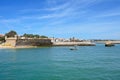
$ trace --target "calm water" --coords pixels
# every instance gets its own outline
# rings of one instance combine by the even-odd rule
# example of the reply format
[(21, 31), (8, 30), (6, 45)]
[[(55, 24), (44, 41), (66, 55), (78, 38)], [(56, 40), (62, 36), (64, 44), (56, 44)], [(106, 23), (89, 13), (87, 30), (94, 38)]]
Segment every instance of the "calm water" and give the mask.
[(120, 80), (120, 45), (116, 45), (115, 47), (111, 47), (107, 48), (103, 46), (105, 45), (96, 45), (98, 46), (90, 47), (77, 47), (80, 49), (76, 50), (72, 50), (74, 51), (69, 50), (69, 47), (59, 47), (41, 48), (21, 49), (0, 49), (0, 80)]

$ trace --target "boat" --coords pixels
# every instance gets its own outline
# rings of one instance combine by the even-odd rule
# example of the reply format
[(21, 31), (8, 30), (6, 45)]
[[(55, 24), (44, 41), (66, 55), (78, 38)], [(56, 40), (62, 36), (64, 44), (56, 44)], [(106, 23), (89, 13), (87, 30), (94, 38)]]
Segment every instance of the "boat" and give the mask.
[(110, 47), (115, 46), (115, 44), (109, 41), (110, 42), (106, 42), (105, 45), (105, 47)]
[(105, 47), (109, 47), (116, 46), (114, 44), (105, 44)]
[(70, 48), (70, 50), (77, 50), (77, 45), (75, 45), (75, 46)]

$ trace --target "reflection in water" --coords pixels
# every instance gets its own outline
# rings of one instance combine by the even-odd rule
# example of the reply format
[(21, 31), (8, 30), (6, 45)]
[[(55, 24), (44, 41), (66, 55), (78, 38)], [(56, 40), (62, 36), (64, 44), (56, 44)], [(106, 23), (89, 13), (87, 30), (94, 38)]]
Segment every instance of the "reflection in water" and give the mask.
[(17, 58), (17, 53), (15, 52), (13, 52), (11, 57), (11, 61), (16, 62)]

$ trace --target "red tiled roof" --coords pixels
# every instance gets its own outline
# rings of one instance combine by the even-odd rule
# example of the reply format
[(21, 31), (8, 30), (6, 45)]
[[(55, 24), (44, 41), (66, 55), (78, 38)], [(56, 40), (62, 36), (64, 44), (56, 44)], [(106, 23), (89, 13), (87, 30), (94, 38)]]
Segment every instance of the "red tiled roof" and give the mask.
[(3, 37), (5, 35), (1, 34), (0, 33), (0, 37)]

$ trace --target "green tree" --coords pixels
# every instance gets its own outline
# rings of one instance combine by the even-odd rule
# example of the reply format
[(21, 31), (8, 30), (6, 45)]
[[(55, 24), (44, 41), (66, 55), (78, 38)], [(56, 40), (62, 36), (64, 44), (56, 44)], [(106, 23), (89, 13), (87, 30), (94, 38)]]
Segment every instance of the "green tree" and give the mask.
[(39, 37), (41, 38), (48, 38), (48, 37), (43, 35), (41, 36)]
[(9, 37), (13, 37), (18, 34), (17, 33), (17, 32), (12, 30), (11, 31), (5, 34), (5, 36)]
[(40, 36), (36, 34), (35, 36), (34, 34), (34, 38), (39, 38)]
[(4, 37), (0, 37), (0, 41), (5, 42), (5, 37), (3, 36)]
[(26, 34), (26, 33), (22, 36), (29, 38), (34, 38), (35, 35), (31, 34)]
[(23, 37), (30, 38), (48, 38), (48, 37), (43, 35), (41, 36), (37, 34), (26, 34), (26, 32), (23, 36)]

